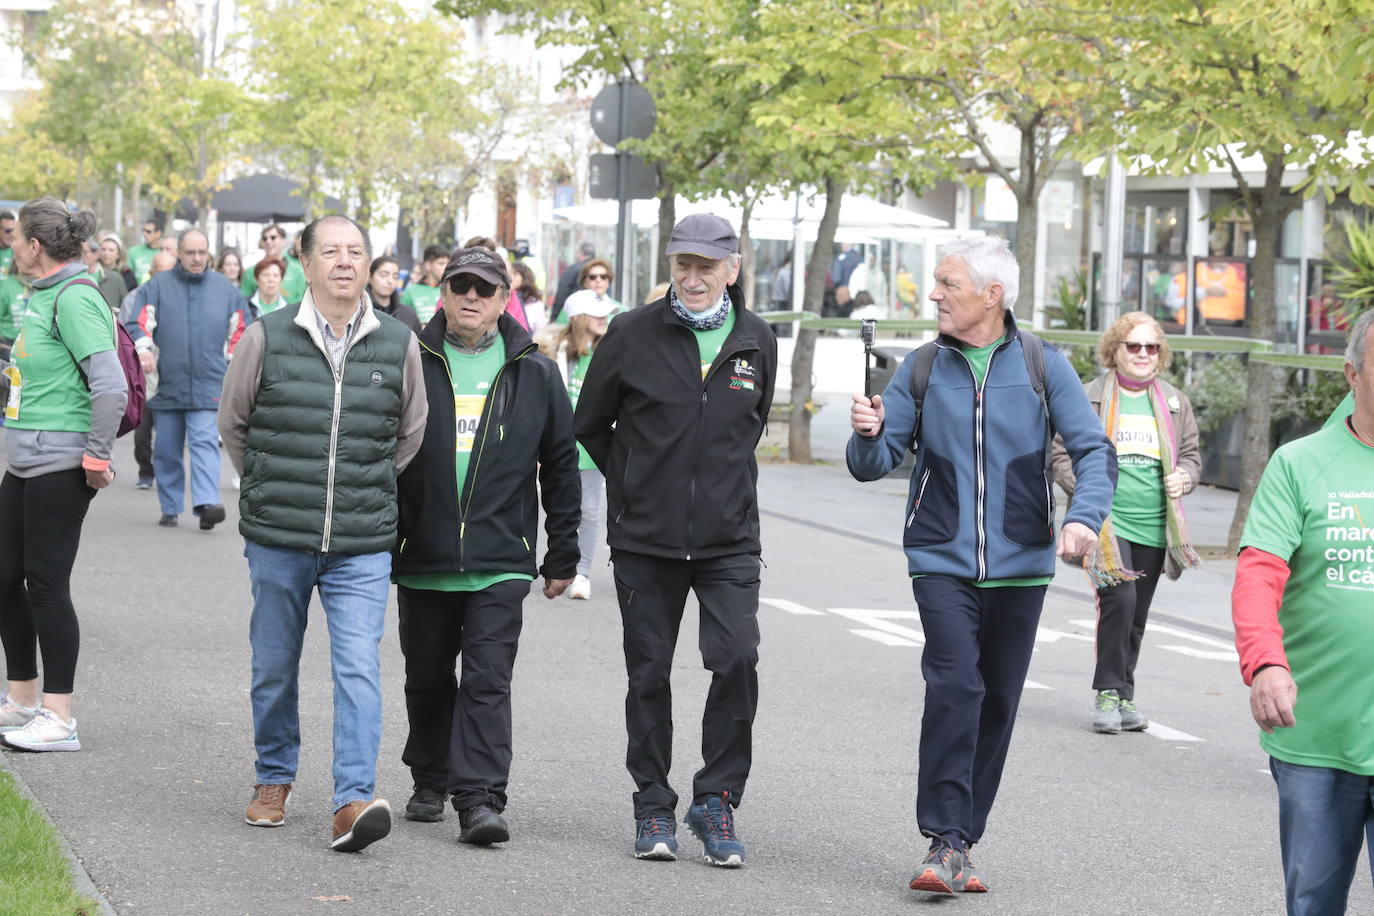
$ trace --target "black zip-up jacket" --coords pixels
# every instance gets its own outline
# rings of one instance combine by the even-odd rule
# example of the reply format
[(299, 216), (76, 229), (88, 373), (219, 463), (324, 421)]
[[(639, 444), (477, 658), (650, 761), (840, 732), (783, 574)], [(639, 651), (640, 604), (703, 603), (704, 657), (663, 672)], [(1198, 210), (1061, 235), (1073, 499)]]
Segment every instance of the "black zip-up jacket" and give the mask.
[[(443, 347), (446, 316), (440, 310), (418, 336), (424, 380), (430, 413), (420, 451), (398, 479), (399, 524), (397, 546), (393, 555), (393, 575), (445, 572), (514, 572), (560, 579), (574, 578), (579, 557), (577, 542), (581, 496), (570, 401), (556, 364), (540, 354), (526, 331), (504, 313), (497, 321), (508, 358), (489, 389), (470, 458), (461, 506), (457, 490), (454, 453), (456, 427), (452, 381)], [(536, 569), (539, 490), (542, 494), (548, 545), (543, 564)]]
[(696, 559), (761, 552), (756, 492), (757, 469), (754, 452), (764, 430), (773, 395), (777, 360), (776, 337), (768, 324), (743, 307), (741, 288), (732, 285), (729, 290), (735, 312), (735, 324), (703, 382), (696, 334), (674, 317), (665, 298), (615, 318), (597, 347), (581, 388), (575, 420), (577, 437), (607, 479), (608, 543), (611, 548), (670, 558)]

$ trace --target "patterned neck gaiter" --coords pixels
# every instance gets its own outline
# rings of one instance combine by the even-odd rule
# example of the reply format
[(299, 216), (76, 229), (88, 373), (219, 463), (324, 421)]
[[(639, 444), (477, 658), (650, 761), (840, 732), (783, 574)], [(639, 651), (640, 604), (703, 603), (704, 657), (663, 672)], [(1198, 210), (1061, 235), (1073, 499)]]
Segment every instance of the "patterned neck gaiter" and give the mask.
[(723, 326), (731, 308), (731, 301), (727, 290), (723, 293), (721, 301), (712, 309), (702, 313), (693, 313), (678, 301), (675, 291), (670, 285), (668, 292), (669, 306), (675, 316), (686, 326), (696, 331), (704, 331), (717, 329)]

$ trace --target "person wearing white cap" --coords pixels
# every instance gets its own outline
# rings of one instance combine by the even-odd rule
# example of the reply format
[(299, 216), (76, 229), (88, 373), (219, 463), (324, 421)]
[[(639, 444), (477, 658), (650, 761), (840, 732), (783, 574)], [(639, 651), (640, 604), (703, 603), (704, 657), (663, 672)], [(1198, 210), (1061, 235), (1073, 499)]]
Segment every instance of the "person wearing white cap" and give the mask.
[[(577, 405), (583, 381), (592, 359), (594, 348), (606, 332), (610, 317), (619, 307), (609, 296), (584, 288), (569, 295), (564, 304), (564, 314), (569, 323), (549, 343), (546, 354), (558, 365), (574, 409)], [(581, 516), (577, 536), (580, 556), (576, 576), (568, 591), (569, 598), (586, 600), (591, 598), (590, 574), (596, 545), (605, 516), (605, 479), (585, 449), (581, 444), (577, 445), (579, 474), (581, 479)]]
[(758, 683), (760, 544), (755, 452), (771, 405), (776, 373), (777, 343), (769, 325), (744, 307), (738, 279), (741, 257), (735, 229), (718, 215), (694, 214), (678, 223), (665, 250), (670, 260), (672, 284), (664, 298), (616, 317), (599, 344), (582, 385), (575, 415), (576, 435), (607, 480), (608, 536), (623, 624), (627, 674), (627, 766), (635, 782), (636, 857), (651, 859), (676, 858), (676, 795), (667, 778), (672, 750), (671, 667), (687, 594), (694, 591), (700, 606), (700, 645), (703, 663), (713, 674), (703, 714), (702, 766), (694, 776), (686, 824), (703, 843), (708, 862), (723, 867), (741, 867), (746, 856), (732, 819), (750, 772)]

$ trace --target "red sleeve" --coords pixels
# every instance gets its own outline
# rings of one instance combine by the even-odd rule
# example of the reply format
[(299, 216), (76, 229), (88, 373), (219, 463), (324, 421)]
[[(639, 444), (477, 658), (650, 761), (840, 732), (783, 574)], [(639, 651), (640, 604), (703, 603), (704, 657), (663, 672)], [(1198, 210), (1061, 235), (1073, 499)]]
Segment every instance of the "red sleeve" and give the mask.
[(1239, 553), (1232, 593), (1232, 614), (1236, 644), (1243, 681), (1249, 686), (1257, 667), (1271, 664), (1289, 668), (1282, 642), (1283, 633), (1278, 614), (1290, 570), (1285, 560), (1254, 547), (1246, 547)]

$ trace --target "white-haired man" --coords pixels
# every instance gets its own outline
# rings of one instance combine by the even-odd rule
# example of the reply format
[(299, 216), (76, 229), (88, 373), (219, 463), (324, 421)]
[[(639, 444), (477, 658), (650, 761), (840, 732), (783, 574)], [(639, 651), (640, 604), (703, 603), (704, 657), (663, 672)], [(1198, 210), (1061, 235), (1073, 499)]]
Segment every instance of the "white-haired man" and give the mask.
[(667, 781), (672, 749), (671, 668), (687, 592), (694, 591), (700, 604), (700, 645), (705, 667), (713, 673), (703, 718), (703, 767), (696, 772), (686, 822), (704, 844), (707, 861), (726, 868), (742, 866), (745, 852), (732, 822), (750, 770), (752, 725), (756, 709), (760, 546), (754, 451), (769, 412), (776, 373), (776, 341), (768, 324), (743, 307), (738, 236), (727, 221), (711, 214), (694, 214), (677, 223), (665, 251), (670, 259), (672, 283), (667, 296), (612, 321), (586, 373), (575, 413), (575, 433), (607, 480), (608, 536), (621, 611), (629, 686), (626, 705), (628, 741), (627, 766), (635, 781), (636, 857), (654, 859), (676, 858), (676, 794)]
[(1374, 703), (1374, 533), (1367, 520), (1374, 515), (1374, 366), (1369, 335), (1374, 313), (1367, 311), (1354, 323), (1343, 369), (1354, 396), (1354, 413), (1312, 435), (1281, 446), (1270, 459), (1257, 488), (1242, 537), (1232, 597), (1232, 610), (1242, 677), (1251, 688), (1251, 710), (1278, 789), (1280, 837), (1288, 913), (1296, 916), (1343, 913), (1370, 817), (1374, 794), (1374, 730), (1369, 727)]
[(913, 889), (946, 893), (988, 890), (987, 877), (974, 869), (967, 850), (981, 839), (999, 784), (1047, 586), (1055, 569), (1054, 505), (1047, 462), (1051, 430), (1061, 434), (1080, 482), (1059, 538), (1058, 555), (1076, 562), (1092, 552), (1111, 503), (1116, 477), (1115, 452), (1066, 357), (1017, 327), (1012, 311), (1018, 289), (1018, 266), (1006, 243), (993, 237), (956, 241), (942, 248), (930, 298), (938, 307), (939, 336), (907, 357), (880, 398), (853, 394), (847, 462), (852, 475), (861, 482), (882, 478), (899, 465), (908, 446), (918, 454), (905, 513), (903, 545), (926, 641), (921, 664), (926, 687), (919, 752), (917, 821), (932, 844), (910, 885)]

